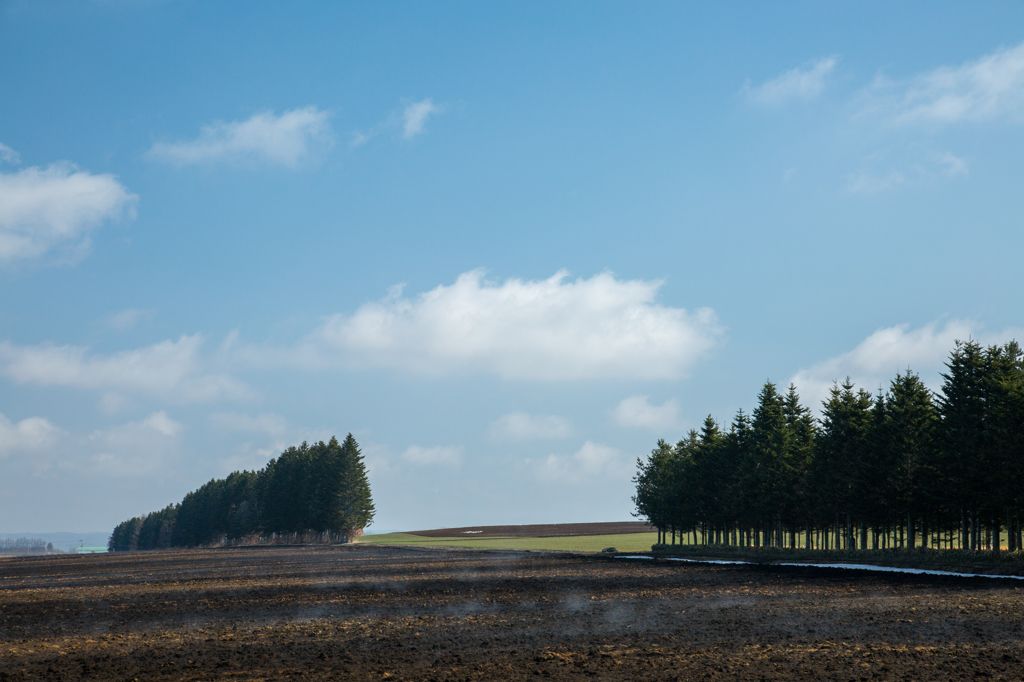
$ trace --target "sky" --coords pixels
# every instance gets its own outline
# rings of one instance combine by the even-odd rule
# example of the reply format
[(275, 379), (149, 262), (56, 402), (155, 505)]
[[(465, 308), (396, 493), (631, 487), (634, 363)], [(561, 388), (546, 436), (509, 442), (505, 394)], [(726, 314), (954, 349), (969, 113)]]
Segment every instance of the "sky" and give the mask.
[(848, 377), (872, 393), (885, 388), (897, 371), (914, 370), (935, 390), (955, 339), (1024, 340), (1020, 255), (1024, 250), (1024, 7), (1019, 3), (650, 3), (572, 2), (326, 3), (0, 0), (0, 532), (107, 531), (124, 519), (164, 507), (214, 477), (262, 466), (288, 446), (352, 433), (363, 448), (377, 513), (371, 532), (489, 524), (630, 520), (635, 466), (662, 438), (675, 442), (710, 414), (726, 426), (739, 409), (750, 410), (763, 383), (793, 384), (815, 411), (833, 382)]

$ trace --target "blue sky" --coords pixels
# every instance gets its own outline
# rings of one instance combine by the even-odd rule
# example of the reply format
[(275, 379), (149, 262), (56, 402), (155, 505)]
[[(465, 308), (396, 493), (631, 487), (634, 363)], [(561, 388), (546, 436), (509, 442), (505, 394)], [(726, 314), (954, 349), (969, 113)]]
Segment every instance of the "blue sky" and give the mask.
[(738, 408), (750, 409), (763, 381), (795, 382), (808, 405), (816, 406), (833, 380), (849, 376), (872, 391), (909, 366), (934, 387), (953, 339), (971, 336), (987, 343), (1024, 337), (1020, 261), (1024, 140), (1024, 9), (1018, 3), (823, 3), (682, 5), (678, 3), (381, 3), (17, 2), (0, 0), (0, 531), (106, 530), (125, 518), (162, 507), (214, 476), (262, 465), (287, 445), (353, 432), (367, 455), (380, 530), (460, 525), (629, 519), (634, 463), (662, 437), (674, 441), (710, 413), (727, 423)]

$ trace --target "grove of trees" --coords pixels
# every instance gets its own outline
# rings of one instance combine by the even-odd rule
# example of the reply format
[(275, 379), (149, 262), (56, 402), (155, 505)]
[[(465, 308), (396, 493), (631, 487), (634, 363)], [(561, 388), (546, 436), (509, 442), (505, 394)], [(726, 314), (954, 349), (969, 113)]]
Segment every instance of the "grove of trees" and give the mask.
[(913, 372), (898, 373), (886, 391), (873, 395), (848, 380), (833, 386), (818, 419), (801, 403), (793, 385), (783, 394), (770, 381), (763, 386), (753, 413), (739, 411), (726, 431), (711, 416), (674, 446), (661, 439), (646, 461), (637, 459), (635, 514), (658, 528), (660, 544), (688, 543), (833, 549), (871, 549), (928, 547), (999, 551), (1003, 536), (1010, 551), (1022, 550), (1021, 515), (1024, 510), (1024, 358), (1017, 342), (984, 348), (974, 341), (957, 342), (948, 360), (940, 392), (934, 395)]
[(361, 451), (352, 434), (341, 443), (334, 437), (327, 443), (303, 444), (288, 448), (259, 471), (235, 471), (223, 479), (214, 479), (186, 495), (182, 501), (155, 512), (122, 522), (114, 530), (108, 542), (110, 551), (199, 546), (230, 539), (318, 534), (332, 541), (348, 541), (372, 522), (375, 511)]

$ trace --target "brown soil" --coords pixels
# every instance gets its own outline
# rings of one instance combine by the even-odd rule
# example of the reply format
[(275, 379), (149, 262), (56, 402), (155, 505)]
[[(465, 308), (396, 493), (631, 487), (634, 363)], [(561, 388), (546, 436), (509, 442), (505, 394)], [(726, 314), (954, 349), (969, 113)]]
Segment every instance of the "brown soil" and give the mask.
[(606, 556), (354, 546), (320, 548), (253, 548), (108, 555), (0, 559), (0, 680), (386, 679), (391, 680), (613, 679), (684, 680), (902, 680), (1021, 679), (1024, 675), (1024, 647), (1021, 629), (1024, 592), (1012, 582), (766, 566), (731, 566), (614, 559)]
[(410, 531), (411, 534), (427, 537), (551, 537), (624, 534), (655, 532), (655, 528), (646, 522), (609, 522), (603, 523), (549, 524), (490, 526), (480, 526)]

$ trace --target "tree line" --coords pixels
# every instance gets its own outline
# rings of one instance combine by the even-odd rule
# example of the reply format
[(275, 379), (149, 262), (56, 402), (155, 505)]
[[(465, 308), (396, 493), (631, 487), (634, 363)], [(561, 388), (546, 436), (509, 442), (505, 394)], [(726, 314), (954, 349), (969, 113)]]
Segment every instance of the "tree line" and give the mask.
[(223, 479), (214, 479), (186, 495), (182, 501), (155, 512), (121, 522), (114, 530), (107, 544), (111, 551), (200, 546), (216, 542), (250, 537), (320, 535), (332, 541), (346, 541), (358, 535), (372, 522), (375, 512), (362, 454), (356, 440), (349, 434), (341, 444), (334, 436), (330, 441), (289, 447), (259, 471), (235, 471)]
[(637, 460), (635, 515), (657, 527), (659, 543), (727, 544), (748, 547), (769, 546), (814, 549), (874, 549), (927, 547), (998, 551), (1004, 532), (1009, 550), (1022, 550), (1021, 514), (1024, 503), (1024, 356), (1016, 341), (986, 348), (973, 341), (957, 342), (948, 359), (940, 391), (934, 395), (913, 371), (898, 372), (886, 391), (873, 395), (848, 380), (833, 385), (817, 419), (802, 405), (793, 385), (783, 394), (770, 381), (763, 386), (752, 414), (739, 410), (726, 431), (711, 417), (673, 446), (661, 439), (646, 460)]

